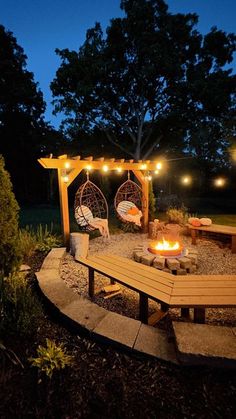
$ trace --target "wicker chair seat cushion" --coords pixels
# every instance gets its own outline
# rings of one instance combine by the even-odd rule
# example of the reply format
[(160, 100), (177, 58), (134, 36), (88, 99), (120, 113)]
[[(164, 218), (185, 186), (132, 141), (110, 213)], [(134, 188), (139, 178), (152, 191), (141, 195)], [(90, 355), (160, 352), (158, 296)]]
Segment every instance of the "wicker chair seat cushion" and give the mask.
[[(142, 211), (139, 210), (133, 202), (129, 201), (122, 201), (118, 204), (117, 209), (117, 211), (119, 215), (123, 220), (127, 222), (131, 222), (135, 224), (140, 227), (141, 225), (140, 218), (141, 220), (142, 215)], [(138, 211), (137, 214), (133, 215), (128, 213), (128, 212), (130, 208), (137, 208)]]
[(86, 206), (82, 205), (75, 208), (75, 217), (78, 224), (82, 227), (84, 227), (88, 225), (94, 218), (92, 213), (90, 209)]

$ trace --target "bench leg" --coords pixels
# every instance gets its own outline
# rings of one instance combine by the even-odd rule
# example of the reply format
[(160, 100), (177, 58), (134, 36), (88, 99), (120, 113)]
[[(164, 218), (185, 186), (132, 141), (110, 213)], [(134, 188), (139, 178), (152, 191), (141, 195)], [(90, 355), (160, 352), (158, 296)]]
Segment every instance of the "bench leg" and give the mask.
[(139, 296), (139, 318), (142, 323), (148, 324), (148, 297), (142, 293), (140, 291)]
[(113, 285), (115, 284), (115, 280), (114, 279), (110, 279), (110, 284)]
[(166, 312), (168, 311), (169, 307), (167, 304), (163, 303), (161, 303), (161, 311)]
[(232, 253), (236, 253), (236, 236), (232, 236), (231, 244), (232, 243), (231, 249)]
[(190, 313), (189, 308), (181, 308), (181, 317), (188, 318), (190, 317)]
[(194, 312), (194, 322), (197, 323), (204, 324), (205, 322), (205, 310), (204, 308), (200, 308), (196, 309), (195, 307)]
[(192, 244), (195, 245), (196, 245), (197, 242), (196, 241), (197, 234), (196, 230), (192, 229), (191, 228), (191, 232)]
[(94, 296), (94, 269), (93, 269), (89, 267), (89, 295), (92, 299)]

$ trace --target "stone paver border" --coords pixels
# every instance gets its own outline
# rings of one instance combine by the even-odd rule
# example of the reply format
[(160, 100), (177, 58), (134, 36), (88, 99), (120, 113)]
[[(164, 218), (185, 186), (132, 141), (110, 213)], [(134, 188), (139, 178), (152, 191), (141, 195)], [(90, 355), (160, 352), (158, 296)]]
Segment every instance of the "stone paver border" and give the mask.
[[(60, 277), (59, 267), (61, 259), (63, 258), (66, 250), (65, 248), (54, 248), (49, 252), (44, 261), (40, 271), (36, 273), (37, 280), (41, 291), (46, 298), (69, 327), (71, 327), (78, 333), (82, 331), (93, 338), (103, 343), (107, 343), (140, 354), (155, 357), (159, 359), (177, 364), (195, 364), (190, 360), (189, 353), (186, 362), (184, 355), (178, 345), (178, 336), (176, 336), (177, 350), (174, 342), (168, 339), (166, 332), (143, 324), (139, 321), (121, 315), (107, 310), (73, 292)], [(209, 357), (206, 356), (201, 358), (201, 364), (208, 365)], [(232, 366), (236, 366), (236, 356), (233, 360)], [(182, 334), (185, 322), (183, 323), (181, 329)], [(173, 328), (178, 332), (178, 326)], [(224, 366), (222, 361), (218, 366)], [(204, 325), (206, 329), (209, 326)], [(195, 327), (195, 325), (190, 326)]]

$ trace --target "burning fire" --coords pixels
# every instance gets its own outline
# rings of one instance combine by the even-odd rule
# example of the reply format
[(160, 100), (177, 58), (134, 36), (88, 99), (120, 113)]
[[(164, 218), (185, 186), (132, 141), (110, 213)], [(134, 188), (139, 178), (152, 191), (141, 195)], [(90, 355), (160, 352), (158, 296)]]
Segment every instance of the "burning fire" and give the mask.
[(158, 254), (164, 256), (174, 256), (179, 255), (182, 251), (182, 246), (178, 240), (173, 241), (165, 239), (166, 238), (162, 237), (162, 240), (155, 242), (150, 243), (149, 251), (155, 254)]

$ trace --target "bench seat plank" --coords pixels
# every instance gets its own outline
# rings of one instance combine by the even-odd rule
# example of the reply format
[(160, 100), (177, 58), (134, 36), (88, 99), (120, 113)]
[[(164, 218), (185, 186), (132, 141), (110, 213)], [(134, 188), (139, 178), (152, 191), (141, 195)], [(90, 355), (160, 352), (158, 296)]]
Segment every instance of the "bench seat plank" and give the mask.
[[(174, 281), (174, 277), (173, 274), (167, 273), (150, 266), (145, 265), (132, 260), (121, 256), (118, 256), (110, 254), (106, 254), (106, 256), (110, 256), (108, 257), (115, 262), (119, 261), (124, 263), (128, 268), (133, 267), (131, 268), (137, 270), (140, 272), (145, 272), (149, 274), (147, 275), (154, 275), (156, 279), (157, 275), (160, 282), (162, 280), (164, 285), (165, 284), (173, 285)], [(99, 254), (99, 258), (103, 255)]]
[(216, 288), (218, 287), (210, 288), (202, 288), (198, 287), (194, 288), (190, 287), (191, 288), (188, 287), (184, 288), (174, 288), (172, 293), (172, 297), (175, 296), (210, 296), (208, 295), (217, 296), (234, 296), (235, 298), (235, 304), (236, 302), (236, 287), (234, 288)]
[[(114, 259), (110, 260), (110, 256), (100, 255), (95, 257), (97, 262), (98, 260), (102, 263), (107, 264), (104, 266), (112, 266), (116, 272), (120, 272), (124, 274), (129, 276), (129, 277), (139, 281), (139, 280), (161, 290), (162, 291), (171, 294), (172, 289), (173, 285), (173, 281), (171, 284), (166, 284), (166, 281), (159, 277), (158, 273), (155, 272), (141, 271), (138, 269), (139, 267), (135, 261), (134, 264), (136, 266), (126, 264), (121, 262)], [(94, 257), (90, 257), (89, 260), (95, 260)]]
[(168, 304), (171, 296), (163, 292), (159, 291), (147, 284), (145, 284), (137, 280), (130, 279), (127, 275), (114, 271), (114, 266), (110, 263), (110, 267), (106, 267), (100, 262), (88, 259), (84, 258), (78, 258), (78, 262), (88, 267), (93, 269), (99, 273), (113, 279), (118, 282), (123, 284), (137, 292), (141, 292), (151, 298), (159, 302), (163, 302)]
[(213, 307), (217, 308), (222, 307), (235, 307), (236, 305), (235, 297), (233, 296), (223, 296), (225, 297), (219, 296), (192, 296), (188, 295), (190, 296), (172, 296), (169, 303), (170, 307), (177, 307), (175, 308), (187, 307), (191, 308), (192, 307), (200, 307), (204, 308), (204, 307), (208, 308)]
[(191, 229), (195, 230), (206, 231), (214, 233), (224, 234), (232, 236), (232, 235), (236, 235), (236, 227), (216, 224), (215, 225), (214, 223), (209, 226), (201, 226), (197, 227), (190, 225), (192, 224), (187, 224), (190, 230)]

